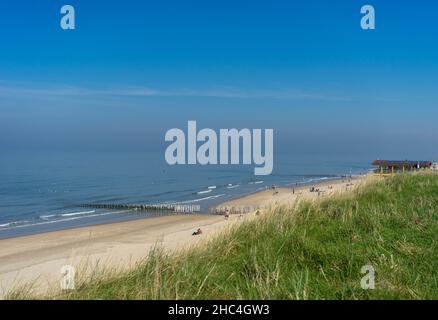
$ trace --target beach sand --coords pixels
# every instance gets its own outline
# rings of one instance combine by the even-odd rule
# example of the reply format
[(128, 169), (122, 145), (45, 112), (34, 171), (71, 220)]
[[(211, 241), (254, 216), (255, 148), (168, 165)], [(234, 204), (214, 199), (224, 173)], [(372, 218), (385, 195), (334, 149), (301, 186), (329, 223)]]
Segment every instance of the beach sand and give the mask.
[[(226, 227), (255, 216), (247, 214), (243, 219), (238, 215), (231, 215), (227, 220), (221, 215), (186, 214), (148, 218), (123, 222), (78, 228), (0, 240), (0, 298), (12, 289), (25, 285), (31, 284), (34, 293), (43, 293), (52, 289), (58, 291), (61, 277), (61, 268), (65, 265), (73, 265), (76, 269), (77, 277), (89, 277), (92, 273), (98, 275), (101, 268), (122, 269), (130, 268), (146, 257), (149, 251), (155, 246), (159, 246), (167, 250), (178, 250), (185, 249), (209, 238), (226, 229)], [(352, 179), (336, 180), (328, 180), (312, 185), (320, 192), (310, 192), (310, 186), (298, 186), (287, 188), (268, 189), (221, 204), (218, 208), (232, 208), (247, 207), (260, 208), (261, 212), (278, 205), (293, 205), (298, 199), (315, 200), (332, 195), (348, 191), (367, 180), (361, 176)], [(191, 234), (198, 228), (202, 228), (204, 234), (197, 236)]]
[[(256, 208), (268, 209), (280, 205), (293, 205), (298, 200), (317, 200), (334, 194), (338, 194), (352, 189), (358, 186), (358, 184), (363, 182), (365, 177), (371, 178), (371, 176), (357, 176), (350, 178), (326, 180), (314, 184), (298, 185), (287, 187), (277, 187), (273, 190), (272, 188), (261, 191), (233, 200), (225, 202), (215, 207), (216, 208), (222, 211), (229, 209), (231, 213), (234, 209), (238, 210), (240, 208)], [(319, 191), (310, 192), (311, 187)]]

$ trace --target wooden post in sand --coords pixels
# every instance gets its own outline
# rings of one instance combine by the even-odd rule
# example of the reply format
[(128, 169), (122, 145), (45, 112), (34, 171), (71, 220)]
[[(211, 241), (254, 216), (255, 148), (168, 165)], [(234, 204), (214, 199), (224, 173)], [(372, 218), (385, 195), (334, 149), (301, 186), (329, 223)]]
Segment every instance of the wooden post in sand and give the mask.
[(156, 205), (152, 204), (82, 204), (78, 207), (94, 208), (101, 209), (120, 209), (138, 211), (156, 211), (166, 213), (164, 212), (185, 213), (189, 213), (200, 212), (200, 205), (189, 205), (167, 204), (160, 204)]

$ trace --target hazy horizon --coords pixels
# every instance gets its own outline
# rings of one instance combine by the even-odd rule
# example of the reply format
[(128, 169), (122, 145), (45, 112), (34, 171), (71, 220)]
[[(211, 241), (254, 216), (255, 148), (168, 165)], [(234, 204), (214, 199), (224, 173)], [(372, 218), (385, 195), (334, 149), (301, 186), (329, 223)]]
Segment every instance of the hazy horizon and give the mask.
[(372, 1), (376, 11), (376, 30), (366, 32), (360, 28), (360, 11), (363, 1), (310, 1), (293, 3), (285, 1), (262, 2), (202, 1), (155, 3), (128, 1), (121, 6), (109, 1), (84, 2), (70, 1), (76, 11), (76, 30), (66, 31), (59, 27), (60, 3), (46, 0), (24, 4), (20, 1), (8, 3), (0, 12), (0, 36), (3, 45), (0, 51), (0, 146), (1, 150), (62, 151), (85, 151), (90, 150), (118, 152), (137, 150), (165, 152), (164, 133), (174, 127), (186, 130), (187, 120), (196, 120), (201, 128), (274, 128), (275, 153), (304, 154), (320, 157), (333, 155), (360, 158), (438, 159), (437, 93), (438, 74), (437, 13), (438, 5), (434, 3)]

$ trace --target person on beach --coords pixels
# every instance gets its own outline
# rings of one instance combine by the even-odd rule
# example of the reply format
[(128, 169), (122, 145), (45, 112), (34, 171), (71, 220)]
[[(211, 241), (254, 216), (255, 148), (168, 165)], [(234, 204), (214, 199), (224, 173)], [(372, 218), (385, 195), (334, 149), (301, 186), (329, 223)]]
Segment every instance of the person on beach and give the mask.
[(227, 208), (224, 215), (226, 221), (227, 220), (229, 219), (229, 211)]
[(202, 234), (202, 230), (199, 228), (198, 227), (197, 231), (193, 232), (192, 235), (193, 236)]

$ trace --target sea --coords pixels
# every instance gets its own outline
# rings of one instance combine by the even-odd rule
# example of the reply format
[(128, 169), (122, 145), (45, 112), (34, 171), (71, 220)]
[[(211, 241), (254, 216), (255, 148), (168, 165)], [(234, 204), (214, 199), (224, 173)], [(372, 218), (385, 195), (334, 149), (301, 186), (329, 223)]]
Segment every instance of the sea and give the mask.
[(82, 206), (86, 204), (191, 204), (200, 206), (202, 214), (211, 214), (210, 208), (225, 201), (262, 190), (274, 186), (291, 186), (303, 184), (310, 184), (329, 179), (336, 179), (346, 176), (366, 173), (370, 167), (370, 159), (348, 159), (347, 157), (283, 154), (274, 155), (274, 170), (270, 176), (254, 176), (254, 165), (181, 165), (171, 166), (166, 163), (163, 153), (134, 151), (124, 152), (66, 152), (14, 151), (2, 153), (0, 159), (0, 239), (77, 227), (101, 224), (156, 216), (164, 214), (163, 212), (103, 209)]

